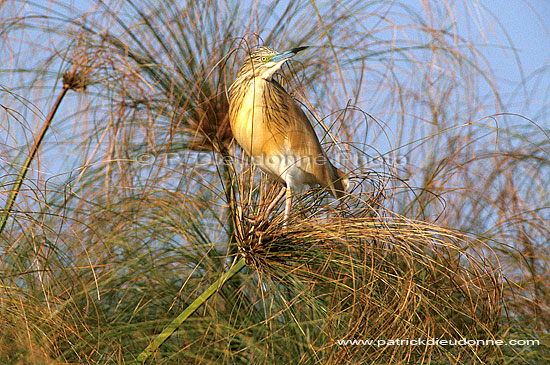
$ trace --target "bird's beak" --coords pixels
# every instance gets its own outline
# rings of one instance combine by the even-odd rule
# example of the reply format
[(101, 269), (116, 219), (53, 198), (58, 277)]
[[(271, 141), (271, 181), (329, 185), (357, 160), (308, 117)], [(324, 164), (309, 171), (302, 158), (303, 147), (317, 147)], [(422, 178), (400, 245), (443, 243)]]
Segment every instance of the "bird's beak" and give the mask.
[(270, 60), (273, 62), (278, 62), (286, 60), (292, 57), (303, 50), (309, 47), (310, 46), (304, 46), (300, 47), (297, 47), (283, 52), (275, 56)]

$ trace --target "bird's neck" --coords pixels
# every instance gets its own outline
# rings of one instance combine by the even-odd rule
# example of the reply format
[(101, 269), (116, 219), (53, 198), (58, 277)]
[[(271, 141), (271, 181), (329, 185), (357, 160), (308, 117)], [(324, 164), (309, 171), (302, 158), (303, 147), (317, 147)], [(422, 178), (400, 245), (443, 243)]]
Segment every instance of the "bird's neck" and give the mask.
[(235, 83), (230, 89), (230, 109), (235, 111), (238, 110), (246, 98), (253, 92), (258, 103), (263, 103), (266, 94), (274, 93), (279, 94), (283, 93), (288, 95), (285, 89), (273, 78), (266, 80), (260, 76), (252, 77), (252, 76)]

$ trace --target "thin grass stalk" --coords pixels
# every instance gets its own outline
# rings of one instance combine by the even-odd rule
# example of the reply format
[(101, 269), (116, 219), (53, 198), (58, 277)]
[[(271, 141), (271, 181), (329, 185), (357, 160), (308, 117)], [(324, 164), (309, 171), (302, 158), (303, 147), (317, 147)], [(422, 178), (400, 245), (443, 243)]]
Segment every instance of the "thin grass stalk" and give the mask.
[(241, 258), (231, 269), (217, 280), (203, 293), (196, 299), (177, 317), (171, 322), (137, 358), (136, 363), (144, 363), (184, 322), (188, 317), (192, 314), (215, 293), (218, 289), (222, 287), (226, 281), (232, 277), (242, 269), (245, 265), (245, 259)]
[[(235, 196), (234, 181), (233, 177), (235, 172), (232, 170), (233, 166), (226, 162), (231, 158), (227, 150), (224, 146), (220, 146), (220, 151), (222, 158), (223, 162), (222, 166), (223, 166), (222, 174), (223, 182), (225, 185), (224, 190), (224, 194), (228, 203), (227, 204), (228, 211), (227, 218), (228, 235), (230, 244), (236, 242), (235, 233), (235, 217), (236, 211)], [(229, 252), (232, 254), (237, 252)]]
[(15, 186), (9, 196), (2, 214), (0, 218), (0, 234), (2, 233), (7, 223), (8, 218), (12, 209), (26, 175), (32, 162), (51, 123), (61, 103), (67, 92), (72, 87), (64, 82), (63, 87), (56, 100), (38, 135), (35, 139), (30, 151), (18, 175)]

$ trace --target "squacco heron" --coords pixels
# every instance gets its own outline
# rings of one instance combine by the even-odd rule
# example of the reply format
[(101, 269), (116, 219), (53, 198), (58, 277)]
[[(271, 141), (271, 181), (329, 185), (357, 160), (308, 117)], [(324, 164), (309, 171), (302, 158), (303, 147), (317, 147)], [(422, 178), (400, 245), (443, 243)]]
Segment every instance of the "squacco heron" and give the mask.
[(246, 58), (229, 90), (230, 102), (230, 123), (235, 140), (250, 157), (255, 165), (280, 182), (286, 187), (270, 205), (266, 212), (267, 216), (286, 191), (286, 200), (283, 224), (286, 226), (290, 213), (293, 192), (300, 191), (306, 184), (311, 186), (320, 185), (328, 190), (337, 199), (341, 198), (348, 186), (349, 181), (342, 171), (334, 167), (327, 157), (308, 118), (299, 105), (273, 77), (285, 62), (307, 47), (300, 47), (279, 53), (268, 47), (260, 47)]

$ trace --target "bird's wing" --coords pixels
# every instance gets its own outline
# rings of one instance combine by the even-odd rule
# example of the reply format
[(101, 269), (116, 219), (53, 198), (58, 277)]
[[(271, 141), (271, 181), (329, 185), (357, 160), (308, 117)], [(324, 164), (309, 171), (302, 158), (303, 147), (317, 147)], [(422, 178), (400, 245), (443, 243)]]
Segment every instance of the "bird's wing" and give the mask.
[(323, 155), (323, 151), (315, 132), (309, 120), (296, 100), (286, 92), (282, 86), (274, 80), (271, 80), (271, 86), (264, 89), (268, 94), (265, 100), (272, 100), (267, 117), (265, 121), (268, 128), (274, 131), (285, 139), (288, 149), (302, 155), (312, 156)]
[[(306, 183), (318, 184), (330, 188), (333, 194), (336, 195), (333, 191), (334, 183), (338, 178), (336, 169), (329, 161), (321, 146), (314, 129), (306, 115), (297, 101), (284, 90), (279, 84), (274, 81), (276, 88), (270, 88), (275, 95), (269, 95), (277, 100), (276, 105), (285, 106), (276, 111), (282, 113), (277, 115), (275, 120), (284, 120), (286, 124), (274, 126), (284, 138), (283, 145), (285, 145), (288, 152), (298, 157), (304, 157), (303, 163), (299, 164), (300, 169), (304, 170), (312, 179)], [(339, 184), (336, 189), (341, 189)]]

